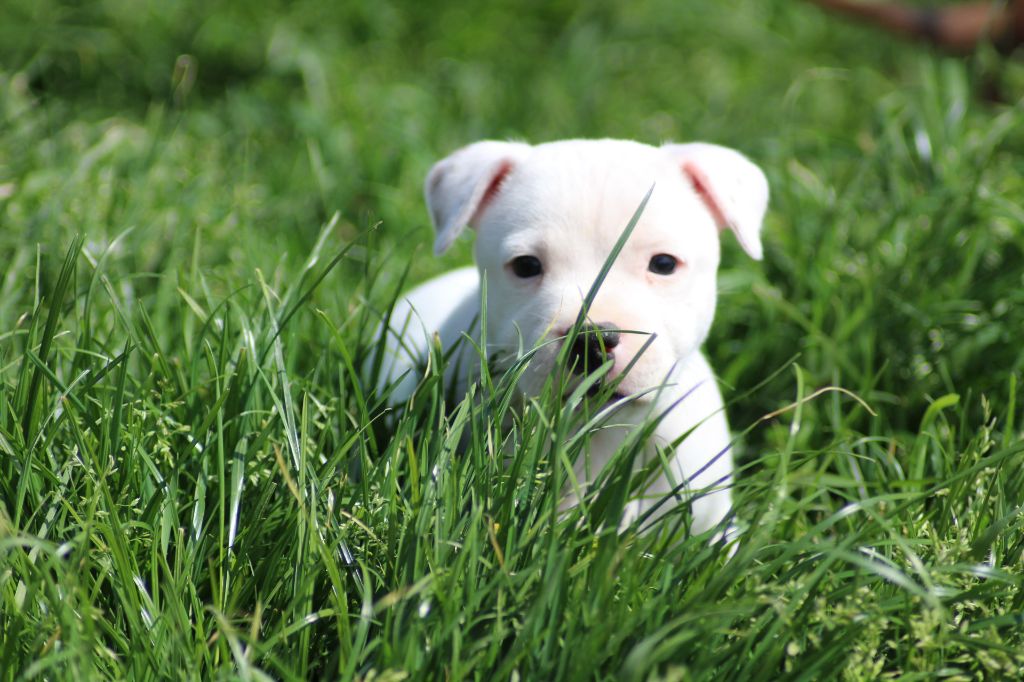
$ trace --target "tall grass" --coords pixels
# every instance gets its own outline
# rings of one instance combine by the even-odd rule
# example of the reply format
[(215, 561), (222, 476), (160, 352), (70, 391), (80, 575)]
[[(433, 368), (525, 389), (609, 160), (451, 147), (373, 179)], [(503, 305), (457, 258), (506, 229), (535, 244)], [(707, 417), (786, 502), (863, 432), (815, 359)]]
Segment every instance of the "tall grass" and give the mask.
[[(1024, 257), (1020, 105), (985, 103), (978, 95), (986, 77), (1019, 83), (1019, 64), (944, 59), (829, 20), (808, 6), (780, 2), (488, 5), (466, 22), (461, 7), (374, 2), (258, 8), (232, 3), (205, 14), (189, 2), (174, 10), (108, 1), (75, 8), (57, 2), (13, 3), (0, 38), (0, 678), (697, 679), (1019, 678), (1023, 668), (1024, 452), (1018, 398)], [(429, 231), (418, 188), (431, 160), (476, 137), (524, 136), (536, 141), (574, 135), (711, 140), (740, 147), (763, 164), (773, 187), (764, 265), (751, 264), (726, 237), (718, 316), (707, 350), (721, 378), (737, 443), (736, 516), (744, 531), (735, 553), (686, 532), (685, 504), (649, 529), (615, 532), (620, 507), (639, 483), (627, 448), (577, 509), (559, 514), (557, 502), (575, 459), (586, 454), (585, 413), (549, 394), (514, 400), (514, 372), (490, 375), (460, 401), (447, 395), (437, 351), (410, 404), (394, 411), (363, 371), (380, 322), (405, 284), (469, 259), (465, 242), (444, 262), (427, 259)]]

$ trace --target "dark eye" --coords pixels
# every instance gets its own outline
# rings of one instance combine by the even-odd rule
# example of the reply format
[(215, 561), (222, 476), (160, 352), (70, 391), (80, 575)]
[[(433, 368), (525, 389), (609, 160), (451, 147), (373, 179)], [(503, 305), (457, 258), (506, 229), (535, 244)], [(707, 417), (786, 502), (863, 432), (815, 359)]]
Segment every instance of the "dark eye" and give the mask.
[(651, 258), (648, 268), (650, 272), (660, 275), (671, 275), (675, 270), (680, 262), (674, 257), (667, 254), (657, 254)]
[(517, 277), (525, 279), (536, 277), (542, 273), (542, 266), (541, 262), (537, 257), (531, 256), (518, 256), (511, 261), (510, 266), (513, 272)]

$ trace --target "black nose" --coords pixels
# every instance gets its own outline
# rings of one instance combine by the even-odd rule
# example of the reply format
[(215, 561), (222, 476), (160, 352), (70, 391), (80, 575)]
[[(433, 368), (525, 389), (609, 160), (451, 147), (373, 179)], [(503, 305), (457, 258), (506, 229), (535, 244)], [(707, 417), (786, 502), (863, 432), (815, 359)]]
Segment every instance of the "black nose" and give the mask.
[(610, 323), (586, 323), (580, 329), (571, 349), (569, 361), (575, 372), (581, 374), (585, 374), (595, 369), (614, 355), (614, 348), (619, 344), (620, 334), (616, 330), (616, 326)]

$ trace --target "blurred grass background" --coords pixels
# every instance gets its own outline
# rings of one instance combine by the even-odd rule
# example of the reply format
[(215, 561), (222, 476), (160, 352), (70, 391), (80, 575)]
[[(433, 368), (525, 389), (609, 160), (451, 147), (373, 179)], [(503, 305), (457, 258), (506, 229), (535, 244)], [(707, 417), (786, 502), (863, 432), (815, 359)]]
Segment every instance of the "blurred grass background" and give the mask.
[[(796, 355), (806, 386), (838, 385), (857, 393), (879, 413), (876, 418), (836, 394), (805, 405), (800, 423), (775, 419), (746, 434), (742, 457), (754, 482), (793, 465), (800, 511), (782, 526), (790, 540), (839, 508), (856, 472), (836, 463), (849, 455), (885, 463), (876, 487), (913, 490), (955, 474), (957, 462), (977, 462), (992, 442), (1016, 444), (1014, 382), (1024, 364), (1024, 154), (1024, 68), (983, 48), (968, 60), (948, 58), (826, 15), (808, 4), (778, 0), (595, 2), (209, 2), (5, 0), (0, 25), (0, 369), (4, 504), (12, 537), (45, 536), (46, 463), (31, 483), (22, 483), (37, 447), (18, 442), (24, 397), (36, 320), (46, 313), (68, 248), (83, 235), (82, 273), (65, 307), (71, 325), (55, 339), (68, 367), (52, 369), (66, 383), (84, 355), (117, 357), (129, 339), (146, 351), (132, 356), (129, 393), (178, 421), (158, 423), (157, 431), (211, 428), (201, 408), (237, 357), (226, 331), (215, 353), (207, 348), (211, 310), (234, 310), (258, 339), (264, 330), (254, 316), (269, 288), (293, 303), (309, 256), (353, 246), (308, 296), (286, 334), (280, 366), (298, 377), (296, 394), (346, 402), (355, 390), (333, 347), (343, 339), (358, 359), (372, 325), (365, 312), (385, 307), (407, 269), (413, 281), (470, 260), (468, 240), (438, 261), (429, 256), (431, 236), (420, 188), (429, 165), (462, 144), (486, 137), (543, 141), (567, 137), (628, 137), (651, 143), (703, 139), (739, 148), (764, 167), (773, 188), (763, 265), (748, 261), (727, 236), (720, 284), (722, 294), (708, 353), (726, 388), (731, 423), (738, 432), (798, 397), (797, 373), (786, 368)], [(1010, 471), (987, 500), (1007, 515), (1021, 499), (1020, 477)], [(320, 443), (344, 443), (364, 415), (346, 415)], [(1006, 668), (964, 664), (967, 671), (1012, 671), (1020, 637), (1009, 637)], [(972, 528), (992, 528), (997, 516), (981, 504)], [(882, 652), (880, 674), (914, 663)], [(942, 639), (927, 662), (940, 671), (950, 642)], [(950, 555), (963, 539), (939, 538), (934, 557)], [(834, 490), (820, 498), (824, 476), (852, 476)], [(1002, 103), (983, 98), (994, 81), (1007, 96)], [(874, 668), (862, 661), (849, 668), (867, 680)], [(1009, 555), (1021, 547), (1018, 529), (1004, 544)], [(925, 646), (893, 635), (901, 652)], [(18, 590), (9, 573), (0, 579), (10, 596)], [(117, 412), (96, 406), (96, 424)], [(9, 637), (4, 660), (20, 660)], [(59, 406), (60, 383), (46, 395)], [(336, 212), (324, 245), (317, 239)], [(906, 535), (926, 534), (910, 520)], [(800, 672), (781, 663), (766, 671)]]
[[(243, 3), (61, 2), (9, 2), (0, 32), (5, 127), (2, 178), (18, 190), (3, 202), (8, 252), (27, 240), (55, 248), (80, 230), (99, 243), (134, 227), (123, 249), (131, 271), (156, 272), (191, 252), (196, 231), (206, 236), (196, 258), (215, 269), (237, 261), (272, 269), (307, 252), (326, 217), (340, 210), (339, 242), (380, 223), (378, 246), (398, 262), (420, 249), (411, 269), (415, 280), (469, 258), (467, 244), (440, 264), (425, 257), (429, 234), (419, 188), (428, 165), (462, 144), (485, 137), (539, 141), (576, 136), (628, 137), (650, 142), (704, 139), (740, 148), (765, 166), (774, 188), (766, 239), (771, 257), (763, 270), (733, 254), (726, 258), (720, 322), (710, 348), (725, 381), (746, 385), (802, 347), (822, 379), (867, 391), (884, 363), (881, 391), (914, 407), (898, 427), (913, 427), (926, 395), (955, 389), (955, 377), (968, 377), (978, 390), (998, 391), (1004, 381), (983, 369), (990, 363), (1019, 371), (1022, 361), (1015, 339), (1020, 265), (1020, 163), (1011, 151), (1021, 138), (1014, 107), (977, 101), (978, 74), (1017, 85), (1023, 82), (1018, 64), (950, 60), (828, 16), (799, 2), (509, 3), (270, 3), (256, 8)], [(768, 326), (779, 341), (754, 371), (732, 361), (749, 331)], [(0, 320), (8, 328), (15, 318), (13, 299), (7, 296)], [(361, 269), (348, 267), (341, 279), (352, 286)], [(864, 331), (870, 310), (884, 316)], [(841, 360), (832, 349), (852, 339)]]

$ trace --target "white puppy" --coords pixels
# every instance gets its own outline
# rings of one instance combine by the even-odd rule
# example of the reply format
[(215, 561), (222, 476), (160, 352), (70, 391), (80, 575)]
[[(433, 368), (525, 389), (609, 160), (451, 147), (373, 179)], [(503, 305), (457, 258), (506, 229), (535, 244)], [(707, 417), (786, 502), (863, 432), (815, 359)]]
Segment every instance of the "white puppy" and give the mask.
[[(570, 356), (593, 367), (605, 359), (613, 361), (604, 381), (619, 380), (615, 396), (637, 396), (617, 403), (611, 423), (623, 426), (601, 429), (592, 435), (589, 460), (576, 463), (576, 479), (586, 487), (622, 444), (631, 426), (669, 410), (657, 426), (653, 439), (663, 447), (690, 432), (675, 449), (669, 465), (641, 498), (630, 501), (623, 524), (682, 486), (699, 493), (693, 500), (692, 532), (699, 533), (717, 525), (731, 510), (729, 432), (715, 378), (700, 349), (712, 323), (716, 301), (716, 273), (720, 258), (719, 231), (730, 229), (751, 258), (762, 258), (760, 230), (768, 199), (768, 183), (760, 169), (735, 150), (702, 143), (655, 147), (619, 140), (570, 140), (532, 146), (520, 143), (485, 141), (462, 148), (433, 166), (425, 183), (426, 198), (437, 233), (435, 251), (442, 254), (469, 225), (476, 230), (476, 268), (461, 268), (424, 283), (401, 299), (393, 312), (382, 383), (404, 377), (393, 399), (406, 400), (415, 387), (431, 336), (437, 332), (446, 351), (465, 336), (479, 337), (480, 276), (486, 276), (487, 354), (506, 366), (520, 353), (541, 345), (518, 386), (526, 394), (536, 394), (550, 375), (561, 341), (578, 317), (586, 294), (650, 187), (654, 190), (632, 234), (610, 270), (587, 315), (589, 325), (575, 343)], [(478, 362), (471, 355), (451, 365), (460, 368), (452, 378), (463, 390)], [(646, 444), (645, 458), (658, 457), (654, 443)]]

